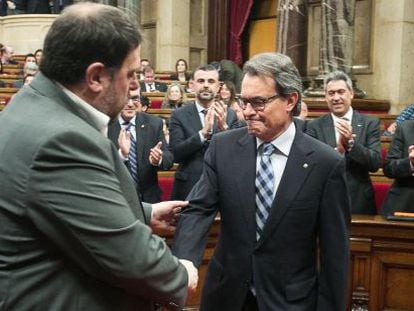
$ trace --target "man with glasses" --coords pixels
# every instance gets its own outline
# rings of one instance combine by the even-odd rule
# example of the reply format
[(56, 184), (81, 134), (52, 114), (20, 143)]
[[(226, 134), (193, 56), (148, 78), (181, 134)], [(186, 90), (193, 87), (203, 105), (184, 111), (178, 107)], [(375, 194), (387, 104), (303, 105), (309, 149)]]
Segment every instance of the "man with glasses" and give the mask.
[(346, 162), (347, 178), (351, 198), (352, 214), (376, 214), (377, 212), (372, 184), (369, 173), (377, 171), (381, 165), (380, 119), (359, 113), (352, 108), (352, 100), (354, 95), (352, 85), (352, 81), (343, 71), (334, 71), (326, 76), (325, 81), (325, 97), (330, 113), (324, 115), (310, 122), (307, 126), (307, 133), (312, 136), (334, 148), (337, 152), (345, 158)]
[(332, 149), (297, 129), (292, 119), (297, 112), (301, 97), (302, 81), (296, 68), (288, 57), (278, 53), (266, 53), (257, 55), (245, 63), (239, 103), (248, 126), (213, 136), (204, 160), (203, 174), (188, 196), (189, 206), (182, 214), (177, 228), (172, 251), (181, 258), (187, 259), (200, 266), (210, 226), (219, 212), (221, 220), (220, 235), (205, 278), (200, 310), (259, 310), (263, 311), (286, 310), (345, 310), (349, 252), (350, 205), (346, 182), (344, 159)]
[(170, 147), (174, 157), (174, 161), (179, 164), (178, 168), (175, 174), (175, 178), (171, 196), (171, 199), (176, 200), (185, 199), (188, 194), (194, 185), (199, 180), (202, 171), (204, 154), (208, 147), (211, 139), (216, 134), (238, 126), (237, 118), (234, 112), (226, 107), (223, 102), (215, 100), (220, 87), (218, 70), (211, 65), (204, 65), (197, 68), (194, 72), (194, 77), (192, 88), (196, 96), (196, 100), (185, 105), (178, 109), (172, 111), (170, 121)]
[(173, 165), (173, 154), (169, 151), (163, 132), (163, 123), (161, 118), (146, 113), (142, 111), (142, 105), (140, 101), (139, 90), (130, 91), (130, 98), (128, 102), (124, 107), (119, 117), (111, 122), (108, 129), (108, 136), (118, 149), (121, 157), (125, 162), (136, 184), (138, 194), (143, 202), (154, 203), (161, 201), (162, 191), (158, 183), (157, 170), (169, 170)]

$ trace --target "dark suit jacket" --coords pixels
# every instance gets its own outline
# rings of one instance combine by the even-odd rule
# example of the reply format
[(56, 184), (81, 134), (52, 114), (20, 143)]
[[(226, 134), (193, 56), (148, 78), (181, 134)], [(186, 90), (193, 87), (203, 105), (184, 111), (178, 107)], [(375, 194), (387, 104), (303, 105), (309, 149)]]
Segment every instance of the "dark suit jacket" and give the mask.
[[(179, 80), (178, 78), (178, 74), (176, 73), (174, 73), (170, 75), (170, 80), (178, 81)], [(191, 75), (188, 71), (187, 73), (186, 71), (185, 76), (186, 81), (189, 81), (191, 77)]]
[(223, 81), (232, 81), (234, 84), (236, 88), (236, 92), (240, 94), (241, 88), (241, 84), (243, 77), (243, 73), (239, 66), (235, 63), (233, 61), (227, 60), (226, 61), (225, 59), (220, 61), (220, 80)]
[[(159, 92), (166, 92), (168, 88), (167, 84), (160, 82), (154, 81), (155, 89)], [(150, 90), (148, 90), (147, 91), (145, 82), (140, 82), (140, 86), (141, 92), (150, 92)]]
[(410, 161), (408, 157), (408, 148), (410, 145), (414, 145), (414, 121), (408, 120), (398, 126), (395, 134), (388, 151), (383, 169), (386, 176), (392, 178), (396, 178), (386, 198), (382, 207), (381, 214), (385, 215), (389, 215), (396, 211), (414, 212), (414, 177), (411, 170)]
[[(201, 175), (203, 164), (203, 160), (204, 154), (209, 145), (209, 141), (201, 142), (199, 132), (202, 128), (202, 126), (196, 106), (194, 102), (185, 105), (171, 112), (170, 124), (169, 128), (170, 134), (170, 140), (169, 145), (174, 157), (174, 162), (178, 163), (179, 165), (175, 174), (175, 178), (171, 196), (171, 200), (184, 200)], [(227, 118), (227, 123), (230, 129), (238, 126), (236, 115), (231, 109), (228, 109)]]
[[(161, 189), (159, 186), (157, 173), (158, 169), (165, 170), (169, 170), (173, 164), (173, 154), (169, 151), (163, 132), (163, 125), (162, 120), (158, 117), (150, 115), (146, 113), (138, 113), (136, 116), (136, 146), (139, 186), (137, 190), (141, 197), (142, 201), (152, 203), (160, 202), (162, 193)], [(149, 161), (150, 149), (154, 147), (159, 141), (162, 141), (163, 158), (160, 167), (153, 166)], [(108, 136), (118, 149), (118, 138), (121, 127), (118, 120), (113, 120), (108, 129)]]
[[(377, 171), (381, 166), (380, 123), (378, 119), (365, 115), (361, 114), (354, 110), (352, 120), (353, 133), (356, 135), (355, 139), (355, 144), (351, 151), (345, 153), (346, 160), (347, 178), (351, 196), (353, 214), (376, 214), (376, 209), (374, 193), (369, 173)], [(333, 121), (331, 114), (327, 114), (310, 122), (307, 126), (307, 133), (332, 147), (336, 147), (335, 131)]]
[(142, 205), (137, 196), (133, 182), (114, 145), (99, 131), (86, 113), (75, 105), (57, 85), (39, 73), (30, 85), (18, 92), (0, 115), (0, 179), (2, 183), (0, 190), (0, 258), (0, 307), (5, 310), (153, 310), (153, 301), (183, 305), (186, 297), (187, 275), (184, 268), (170, 252), (162, 239), (154, 235), (146, 224), (150, 216), (150, 209)]
[[(209, 228), (217, 213), (221, 215), (221, 223), (219, 240), (209, 264), (202, 295), (201, 310), (240, 310), (253, 281), (260, 311), (289, 310), (317, 310), (334, 311), (345, 310), (348, 266), (349, 262), (349, 241), (350, 205), (347, 190), (344, 160), (326, 145), (297, 130), (287, 163), (267, 221), (260, 239), (256, 241), (256, 229), (255, 210), (256, 140), (244, 127), (214, 136), (206, 154), (202, 176), (189, 195), (190, 205), (182, 213), (174, 239), (173, 252), (179, 256), (200, 264)], [(318, 240), (320, 248), (320, 270), (318, 271)]]

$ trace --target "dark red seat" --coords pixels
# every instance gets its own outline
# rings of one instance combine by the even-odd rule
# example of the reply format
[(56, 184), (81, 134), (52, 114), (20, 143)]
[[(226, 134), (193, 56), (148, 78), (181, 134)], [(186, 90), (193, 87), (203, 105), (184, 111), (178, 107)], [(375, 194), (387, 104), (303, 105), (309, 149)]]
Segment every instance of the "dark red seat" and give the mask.
[(162, 194), (161, 201), (165, 201), (169, 200), (171, 193), (173, 185), (174, 179), (174, 177), (170, 176), (172, 177), (159, 177), (158, 180), (160, 187), (161, 188), (163, 193)]

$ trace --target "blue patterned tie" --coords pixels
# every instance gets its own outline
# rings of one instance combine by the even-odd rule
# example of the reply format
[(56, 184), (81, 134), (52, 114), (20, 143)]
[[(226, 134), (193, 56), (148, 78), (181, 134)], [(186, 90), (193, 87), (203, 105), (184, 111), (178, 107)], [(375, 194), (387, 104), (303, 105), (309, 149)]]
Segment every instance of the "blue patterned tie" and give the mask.
[(137, 184), (138, 182), (137, 159), (136, 152), (136, 141), (133, 135), (132, 134), (131, 130), (134, 126), (133, 124), (128, 121), (124, 122), (125, 127), (126, 131), (129, 131), (130, 135), (130, 149), (128, 155), (130, 173), (133, 179)]
[(274, 183), (274, 176), (273, 169), (271, 161), (271, 156), (275, 148), (271, 143), (263, 143), (262, 147), (263, 149), (263, 153), (260, 160), (259, 166), (257, 171), (255, 184), (256, 186), (256, 204), (257, 208), (256, 213), (256, 237), (258, 241), (263, 231), (263, 228), (268, 217), (273, 199)]

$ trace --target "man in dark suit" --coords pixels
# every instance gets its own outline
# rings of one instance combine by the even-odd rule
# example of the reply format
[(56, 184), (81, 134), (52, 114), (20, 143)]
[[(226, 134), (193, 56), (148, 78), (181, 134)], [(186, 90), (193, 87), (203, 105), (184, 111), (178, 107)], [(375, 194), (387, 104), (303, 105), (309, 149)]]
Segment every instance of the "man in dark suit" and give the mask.
[[(135, 169), (135, 173), (138, 179), (137, 184), (137, 189), (142, 201), (152, 203), (160, 202), (162, 192), (159, 186), (157, 173), (158, 169), (163, 170), (169, 170), (173, 165), (173, 155), (168, 149), (163, 132), (163, 123), (161, 118), (142, 112), (139, 94), (138, 91), (134, 96), (131, 90), (131, 96), (129, 101), (122, 111), (118, 119), (112, 121), (108, 129), (108, 136), (119, 150), (121, 156), (127, 165), (130, 171)], [(136, 161), (136, 165), (130, 165), (128, 154), (131, 152), (131, 139), (134, 140), (132, 145), (136, 147), (132, 152), (135, 152)]]
[(381, 214), (386, 215), (391, 215), (396, 211), (414, 213), (414, 128), (414, 120), (408, 120), (398, 125), (395, 135), (388, 150), (383, 170), (386, 177), (395, 178), (394, 183), (389, 191), (382, 207)]
[(197, 68), (194, 72), (193, 90), (196, 96), (196, 101), (187, 104), (178, 109), (172, 111), (170, 121), (170, 147), (174, 156), (174, 161), (179, 164), (175, 176), (171, 197), (174, 200), (178, 200), (185, 199), (188, 194), (201, 175), (203, 164), (203, 158), (211, 139), (215, 134), (238, 126), (238, 122), (234, 112), (226, 107), (223, 103), (215, 100), (215, 97), (219, 90), (219, 80), (218, 71), (211, 65), (204, 65)]
[(380, 123), (380, 119), (361, 114), (352, 109), (351, 103), (354, 94), (351, 80), (343, 71), (336, 71), (327, 75), (325, 79), (325, 97), (330, 113), (320, 117), (310, 122), (307, 126), (307, 133), (312, 136), (334, 148), (337, 152), (345, 157), (346, 161), (347, 178), (351, 196), (352, 210), (352, 214), (376, 214), (376, 208), (374, 194), (369, 172), (375, 172), (380, 168), (381, 164)]
[(345, 310), (347, 298), (346, 294), (349, 259), (349, 234), (350, 212), (349, 196), (347, 190), (344, 159), (329, 147), (297, 129), (292, 119), (301, 96), (302, 83), (298, 72), (289, 57), (276, 53), (263, 53), (255, 56), (244, 65), (244, 75), (239, 103), (244, 112), (247, 127), (226, 132), (214, 136), (205, 157), (202, 176), (189, 195), (190, 204), (180, 217), (173, 245), (174, 253), (193, 262), (196, 266), (200, 265), (210, 225), (219, 211), (221, 224), (219, 240), (209, 265), (204, 285), (200, 310), (219, 310), (234, 311), (259, 310), (264, 311), (287, 310), (333, 310), (338, 311)]
[(168, 87), (165, 83), (160, 82), (153, 80), (155, 79), (154, 70), (151, 66), (147, 66), (142, 69), (142, 70), (144, 77), (144, 81), (140, 82), (140, 86), (141, 92), (166, 92)]
[(150, 205), (141, 203), (136, 193), (134, 184), (114, 145), (106, 136), (108, 121), (117, 116), (127, 101), (129, 89), (136, 89), (138, 84), (135, 73), (139, 68), (139, 53), (141, 37), (134, 23), (125, 13), (111, 6), (91, 3), (80, 3), (70, 7), (54, 21), (44, 41), (44, 52), (39, 73), (30, 85), (18, 92), (0, 116), (0, 180), (4, 181), (0, 189), (0, 307), (5, 310), (153, 310), (155, 302), (177, 308), (184, 305), (188, 284), (196, 283), (196, 271), (192, 272), (191, 265), (174, 257), (162, 239), (153, 234), (151, 230), (170, 229), (177, 212), (185, 202), (167, 202)]

